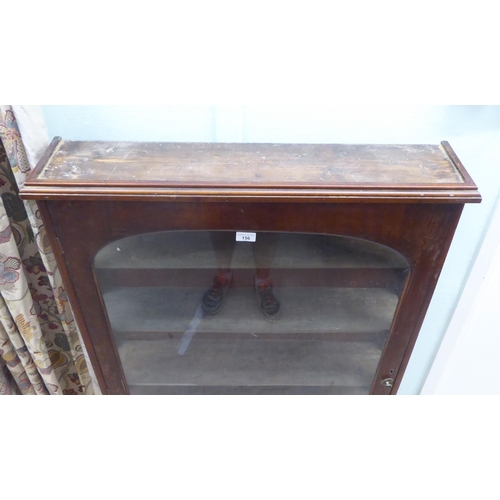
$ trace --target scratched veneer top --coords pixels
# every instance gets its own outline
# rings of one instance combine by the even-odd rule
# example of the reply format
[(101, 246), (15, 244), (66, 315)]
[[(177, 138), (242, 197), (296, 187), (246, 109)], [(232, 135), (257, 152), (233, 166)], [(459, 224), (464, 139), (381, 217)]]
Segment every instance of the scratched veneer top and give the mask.
[(360, 184), (399, 185), (460, 184), (465, 180), (441, 145), (362, 145), (211, 143), (110, 142), (92, 141), (60, 141), (48, 162), (33, 180), (44, 183), (50, 182), (75, 185), (81, 183), (118, 185), (125, 183), (145, 185), (152, 184), (198, 186), (275, 186), (284, 187), (301, 185), (313, 187), (327, 187), (335, 185), (355, 185)]

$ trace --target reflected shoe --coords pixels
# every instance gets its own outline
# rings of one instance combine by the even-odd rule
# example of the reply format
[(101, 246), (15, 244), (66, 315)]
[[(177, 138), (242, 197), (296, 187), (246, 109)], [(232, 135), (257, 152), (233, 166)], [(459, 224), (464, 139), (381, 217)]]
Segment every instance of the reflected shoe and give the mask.
[(212, 316), (218, 313), (222, 308), (226, 294), (230, 286), (232, 279), (232, 273), (228, 274), (217, 274), (213, 281), (213, 286), (203, 294), (202, 301), (202, 308), (206, 314)]
[(272, 321), (278, 320), (280, 317), (281, 308), (280, 303), (273, 291), (273, 281), (269, 279), (256, 284), (256, 288), (257, 298), (261, 312), (267, 320)]

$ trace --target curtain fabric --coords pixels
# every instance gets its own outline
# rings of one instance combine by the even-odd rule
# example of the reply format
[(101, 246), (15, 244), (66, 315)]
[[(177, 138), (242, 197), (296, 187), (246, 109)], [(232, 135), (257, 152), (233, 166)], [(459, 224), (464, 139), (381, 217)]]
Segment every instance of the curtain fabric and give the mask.
[[(0, 394), (95, 394), (83, 347), (53, 253), (35, 202), (20, 199), (19, 192), (31, 168), (21, 136), (14, 111), (11, 106), (0, 106)], [(41, 153), (31, 151), (31, 163)]]

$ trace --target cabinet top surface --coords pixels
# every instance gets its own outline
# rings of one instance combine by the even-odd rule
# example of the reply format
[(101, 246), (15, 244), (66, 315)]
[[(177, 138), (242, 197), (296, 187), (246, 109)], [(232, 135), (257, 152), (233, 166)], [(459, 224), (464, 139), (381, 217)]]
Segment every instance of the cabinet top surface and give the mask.
[(475, 185), (448, 144), (444, 142), (439, 145), (372, 145), (302, 144), (200, 143), (135, 142), (66, 141), (56, 137), (28, 179), (21, 193), (25, 199), (46, 199), (67, 197), (134, 199), (138, 197), (174, 197), (265, 198), (301, 196), (316, 198), (367, 198), (376, 197), (400, 199), (414, 194), (418, 198), (432, 198), (455, 202), (480, 201), (480, 196)]

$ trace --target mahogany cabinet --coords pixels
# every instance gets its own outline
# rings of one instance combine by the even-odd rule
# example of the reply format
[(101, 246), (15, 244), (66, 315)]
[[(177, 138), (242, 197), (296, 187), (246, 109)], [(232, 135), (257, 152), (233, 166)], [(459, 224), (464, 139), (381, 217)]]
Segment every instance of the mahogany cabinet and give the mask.
[(67, 141), (55, 138), (20, 193), (24, 199), (36, 200), (59, 265), (70, 301), (103, 394), (396, 394), (465, 203), (481, 202), (478, 189), (447, 142), (436, 145), (244, 144), (226, 143), (162, 143)]

